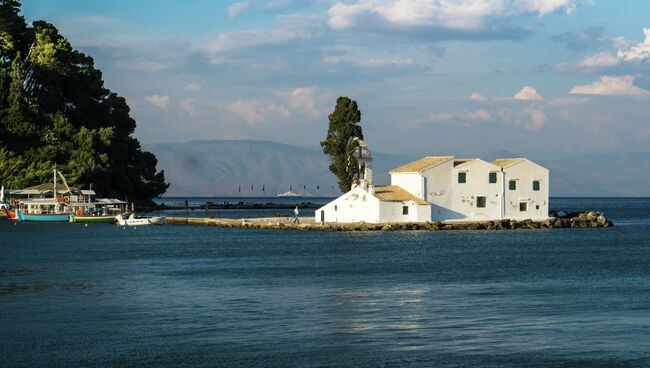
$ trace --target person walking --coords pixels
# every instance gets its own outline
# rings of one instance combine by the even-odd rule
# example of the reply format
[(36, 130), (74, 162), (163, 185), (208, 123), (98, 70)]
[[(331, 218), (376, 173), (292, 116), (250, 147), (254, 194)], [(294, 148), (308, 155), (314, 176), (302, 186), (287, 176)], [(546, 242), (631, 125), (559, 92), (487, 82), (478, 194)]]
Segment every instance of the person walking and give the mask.
[(293, 223), (296, 224), (300, 223), (299, 217), (300, 211), (299, 213), (299, 209), (297, 205), (294, 209), (294, 216)]

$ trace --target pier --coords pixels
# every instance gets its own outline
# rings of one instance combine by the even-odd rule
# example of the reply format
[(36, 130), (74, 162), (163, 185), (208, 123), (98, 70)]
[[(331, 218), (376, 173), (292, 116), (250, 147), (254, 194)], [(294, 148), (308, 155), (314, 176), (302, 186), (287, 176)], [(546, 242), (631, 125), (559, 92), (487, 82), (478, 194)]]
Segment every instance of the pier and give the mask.
[(522, 220), (524, 221), (508, 220), (482, 221), (461, 221), (457, 220), (437, 222), (411, 223), (388, 223), (378, 224), (361, 222), (357, 223), (325, 223), (315, 222), (313, 218), (302, 217), (299, 224), (293, 224), (293, 218), (289, 217), (246, 218), (238, 219), (186, 217), (166, 217), (166, 224), (189, 225), (200, 225), (227, 228), (263, 229), (284, 230), (315, 231), (403, 231), (412, 230), (441, 231), (464, 230), (503, 230), (536, 229), (585, 228), (607, 228), (615, 225), (600, 212), (590, 211), (570, 214), (563, 218), (551, 218), (542, 221)]

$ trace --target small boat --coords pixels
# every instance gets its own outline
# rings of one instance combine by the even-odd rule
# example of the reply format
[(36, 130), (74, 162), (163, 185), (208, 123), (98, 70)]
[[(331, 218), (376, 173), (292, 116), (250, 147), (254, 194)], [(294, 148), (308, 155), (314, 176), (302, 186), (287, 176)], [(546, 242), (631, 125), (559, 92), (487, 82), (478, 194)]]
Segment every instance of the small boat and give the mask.
[(19, 220), (18, 216), (16, 212), (11, 210), (10, 209), (5, 207), (4, 210), (4, 211), (6, 215), (9, 220)]
[(301, 195), (301, 194), (293, 192), (290, 189), (289, 191), (282, 193), (278, 193), (277, 196), (280, 197), (300, 197)]
[(115, 223), (117, 220), (115, 215), (99, 216), (78, 216), (71, 213), (69, 222), (74, 223)]
[(164, 223), (164, 217), (157, 216), (151, 217), (136, 218), (134, 214), (131, 214), (126, 220), (122, 215), (118, 215), (115, 217), (119, 226), (138, 226), (155, 225), (159, 225)]
[(51, 214), (30, 214), (24, 213), (20, 210), (16, 211), (19, 221), (26, 221), (49, 222), (68, 222), (70, 215), (65, 213)]

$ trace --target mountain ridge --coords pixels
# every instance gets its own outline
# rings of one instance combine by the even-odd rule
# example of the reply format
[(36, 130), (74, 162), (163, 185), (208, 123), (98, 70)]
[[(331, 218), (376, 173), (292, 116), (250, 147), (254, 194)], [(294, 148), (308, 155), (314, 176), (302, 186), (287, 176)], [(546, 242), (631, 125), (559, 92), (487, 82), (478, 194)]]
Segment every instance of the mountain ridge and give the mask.
[[(172, 183), (165, 196), (272, 196), (288, 190), (314, 196), (336, 196), (340, 194), (334, 175), (328, 170), (329, 160), (318, 147), (304, 147), (272, 141), (271, 140), (194, 140), (187, 142), (175, 142), (148, 144), (142, 146), (159, 158), (159, 168), (164, 169), (166, 177)], [(649, 177), (650, 169), (650, 157), (647, 153), (603, 154), (546, 159), (529, 155), (518, 154), (500, 149), (474, 156), (489, 161), (503, 156), (526, 157), (548, 168), (550, 172), (551, 196), (633, 196), (650, 196), (650, 182)], [(421, 155), (407, 154), (399, 155), (373, 151), (373, 167), (375, 182), (379, 184), (390, 184), (388, 171), (410, 161), (420, 159)]]

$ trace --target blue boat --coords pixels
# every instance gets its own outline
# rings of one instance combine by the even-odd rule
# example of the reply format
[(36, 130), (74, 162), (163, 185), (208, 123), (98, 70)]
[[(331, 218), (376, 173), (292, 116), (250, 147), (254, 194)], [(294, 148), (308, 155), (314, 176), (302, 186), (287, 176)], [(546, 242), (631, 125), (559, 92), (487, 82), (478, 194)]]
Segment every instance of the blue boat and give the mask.
[(28, 221), (51, 222), (69, 222), (69, 214), (26, 214), (19, 210), (17, 210), (18, 221)]

